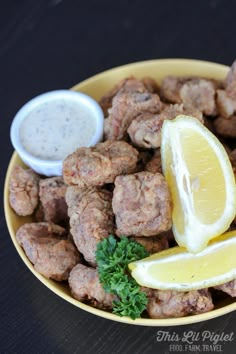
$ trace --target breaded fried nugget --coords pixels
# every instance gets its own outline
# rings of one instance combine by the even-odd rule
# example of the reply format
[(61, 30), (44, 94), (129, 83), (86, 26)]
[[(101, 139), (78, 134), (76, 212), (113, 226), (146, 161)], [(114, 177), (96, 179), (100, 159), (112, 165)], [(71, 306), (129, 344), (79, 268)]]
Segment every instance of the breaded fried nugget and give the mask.
[(141, 288), (147, 293), (148, 300), (147, 309), (150, 318), (172, 318), (183, 317), (189, 315), (199, 314), (211, 311), (214, 307), (211, 296), (210, 292), (206, 289), (202, 289), (193, 291), (185, 292), (166, 290), (157, 290), (145, 288)]
[(235, 113), (236, 113), (236, 61), (234, 61), (226, 77), (225, 82), (225, 90), (217, 90), (217, 104), (220, 115), (225, 118), (229, 118), (231, 116)]
[(140, 80), (137, 79), (132, 77), (129, 77), (122, 80), (110, 90), (103, 96), (101, 98), (99, 101), (100, 106), (102, 107), (105, 117), (107, 117), (110, 109), (112, 105), (112, 101), (115, 95), (122, 89), (122, 92), (140, 92), (140, 93), (148, 91), (148, 92), (153, 93), (158, 91), (158, 87), (156, 83), (152, 78), (148, 77), (146, 77)]
[(72, 270), (69, 277), (69, 284), (71, 291), (73, 297), (78, 300), (83, 302), (88, 303), (95, 307), (103, 309), (112, 309), (113, 302), (116, 298), (113, 294), (106, 293), (99, 281), (98, 270), (81, 264), (77, 264)]
[(158, 113), (161, 109), (162, 105), (159, 96), (156, 94), (152, 94), (148, 92), (140, 93), (135, 92), (129, 93), (125, 93), (119, 92), (114, 98), (108, 119), (109, 127), (105, 125), (104, 132), (105, 139), (114, 140), (121, 140), (126, 138), (126, 134), (127, 130), (133, 119), (145, 112), (148, 113)]
[(86, 261), (90, 263), (92, 266), (96, 266), (96, 259), (95, 255), (97, 243), (114, 232), (114, 227), (112, 207), (111, 208), (112, 193), (106, 190), (103, 190), (98, 188), (82, 189), (76, 186), (72, 186), (67, 188), (66, 197), (66, 201), (68, 205), (68, 212), (70, 219), (71, 234), (78, 249), (83, 255)]
[(72, 242), (67, 239), (67, 233), (65, 229), (52, 223), (42, 222), (38, 223), (31, 223), (25, 224), (19, 228), (16, 234), (16, 238), (18, 242), (23, 248), (27, 256), (33, 265), (36, 271), (48, 278), (60, 281), (67, 280), (71, 270), (81, 259), (78, 252)]
[(67, 187), (62, 177), (50, 177), (52, 178), (47, 178), (40, 180), (39, 187), (39, 195), (43, 210), (44, 220), (49, 221), (56, 223), (66, 222), (68, 219), (67, 209), (67, 205), (65, 199), (65, 195)]
[(140, 92), (144, 92), (147, 90), (141, 80), (138, 80), (132, 77), (129, 77), (122, 80), (110, 90), (103, 96), (100, 98), (99, 103), (103, 110), (105, 117), (107, 117), (110, 109), (112, 105), (112, 101), (115, 95), (122, 89), (123, 92), (130, 92), (135, 91)]
[(131, 123), (127, 131), (134, 145), (143, 148), (156, 148), (160, 147), (161, 141), (161, 129), (164, 121), (168, 119), (173, 119), (177, 116), (181, 114), (189, 115), (195, 117), (203, 123), (202, 113), (196, 109), (191, 107), (184, 107), (182, 103), (173, 105), (166, 106), (162, 112), (158, 114), (146, 113), (141, 114), (135, 119)]
[(213, 122), (214, 127), (217, 134), (223, 137), (228, 138), (235, 138), (236, 136), (236, 115), (234, 115), (229, 118), (229, 119), (222, 118), (224, 117), (217, 117)]
[(116, 219), (117, 231), (117, 235), (121, 235), (150, 236), (157, 235), (164, 231), (170, 230), (171, 224), (171, 213), (170, 196), (168, 188), (164, 178), (161, 174), (157, 173), (155, 174), (144, 171), (132, 175), (118, 176), (115, 181), (115, 188), (113, 194), (112, 206)]
[(33, 213), (36, 208), (38, 204), (39, 182), (39, 176), (31, 169), (25, 169), (20, 166), (15, 166), (12, 171), (10, 178), (9, 189), (9, 201), (11, 206), (18, 215), (24, 216), (33, 214)]
[(161, 98), (162, 98), (168, 102), (175, 103), (182, 103), (182, 101), (179, 93), (181, 88), (186, 82), (191, 80), (193, 78), (189, 77), (182, 77), (166, 76), (163, 80), (161, 84)]
[(63, 175), (65, 183), (69, 185), (78, 185), (79, 187), (90, 186), (101, 186), (107, 183), (112, 183), (117, 175), (130, 173), (135, 169), (138, 159), (138, 151), (126, 142), (122, 141), (105, 141), (107, 142), (100, 143), (93, 147), (87, 148), (80, 148), (66, 158), (63, 165)]
[(150, 237), (133, 237), (134, 240), (144, 246), (147, 251), (149, 254), (153, 254), (169, 248), (169, 243), (167, 237), (157, 236), (152, 236)]
[(126, 132), (132, 120), (136, 118), (140, 114), (146, 112), (157, 113), (161, 110), (162, 104), (158, 95), (150, 92), (149, 90), (154, 90), (153, 81), (149, 80), (146, 78), (144, 82), (140, 80), (132, 79), (126, 81), (123, 87), (120, 88), (120, 89), (113, 98), (111, 107), (109, 110), (109, 115), (107, 119), (105, 119), (104, 134), (105, 140), (126, 140), (127, 136)]
[(232, 297), (236, 297), (236, 279), (233, 280), (220, 285), (214, 287), (215, 289), (220, 290), (226, 293)]
[(191, 107), (196, 109), (206, 115), (216, 115), (216, 104), (215, 100), (216, 90), (218, 86), (217, 82), (213, 80), (209, 80), (201, 78), (189, 77), (179, 77), (167, 76), (163, 81), (161, 87), (161, 93), (163, 98), (172, 103), (183, 103), (185, 107)]
[(236, 97), (234, 98), (233, 98), (228, 95), (226, 90), (217, 90), (217, 98), (216, 100), (218, 109), (221, 116), (227, 119), (231, 117), (236, 111)]
[(184, 103), (185, 107), (191, 107), (196, 109), (206, 115), (215, 116), (217, 111), (216, 110), (216, 101), (215, 103), (216, 87), (213, 81), (202, 79), (194, 79), (187, 82), (181, 87), (180, 92), (180, 97), (182, 102)]

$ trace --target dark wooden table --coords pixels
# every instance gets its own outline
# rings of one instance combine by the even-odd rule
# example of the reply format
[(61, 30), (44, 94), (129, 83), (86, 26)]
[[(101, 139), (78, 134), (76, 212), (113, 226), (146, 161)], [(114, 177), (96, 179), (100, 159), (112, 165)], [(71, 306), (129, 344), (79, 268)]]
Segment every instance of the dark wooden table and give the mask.
[[(171, 58), (176, 57), (208, 60), (230, 65), (236, 57), (235, 30), (235, 16), (236, 6), (233, 1), (212, 0), (208, 1), (150, 1), (132, 0), (128, 1), (68, 0), (9, 0), (0, 2), (0, 145), (1, 167), (0, 171), (1, 183), (3, 187), (7, 166), (13, 151), (9, 137), (9, 130), (12, 118), (17, 111), (26, 101), (40, 93), (54, 89), (67, 88), (103, 70), (127, 63), (154, 58)], [(167, 331), (169, 335), (183, 336), (184, 332), (194, 331), (201, 334), (208, 329), (212, 334), (223, 333), (236, 335), (236, 312), (202, 323), (187, 326), (167, 328), (151, 328), (126, 325), (98, 318), (71, 305), (52, 293), (33, 276), (20, 259), (10, 239), (6, 225), (2, 206), (0, 224), (0, 353), (58, 353), (161, 353), (178, 352), (178, 347), (172, 348), (171, 344), (180, 344), (176, 339), (157, 342), (158, 330)], [(228, 342), (221, 341), (221, 350), (225, 353), (235, 353), (236, 339)], [(195, 352), (211, 351), (203, 347), (204, 342), (200, 340), (193, 343), (201, 346), (195, 348)]]

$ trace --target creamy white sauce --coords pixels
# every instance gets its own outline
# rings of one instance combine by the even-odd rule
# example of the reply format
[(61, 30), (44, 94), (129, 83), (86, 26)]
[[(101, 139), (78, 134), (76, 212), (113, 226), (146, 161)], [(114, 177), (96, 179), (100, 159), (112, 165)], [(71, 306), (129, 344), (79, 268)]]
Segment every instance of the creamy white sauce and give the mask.
[(20, 127), (20, 139), (23, 146), (27, 151), (36, 157), (43, 159), (56, 160), (64, 159), (67, 155), (75, 151), (77, 147), (88, 146), (96, 130), (96, 121), (94, 115), (86, 106), (78, 104), (72, 101), (66, 101), (62, 99), (57, 99), (57, 100), (45, 103), (31, 111), (25, 118)]

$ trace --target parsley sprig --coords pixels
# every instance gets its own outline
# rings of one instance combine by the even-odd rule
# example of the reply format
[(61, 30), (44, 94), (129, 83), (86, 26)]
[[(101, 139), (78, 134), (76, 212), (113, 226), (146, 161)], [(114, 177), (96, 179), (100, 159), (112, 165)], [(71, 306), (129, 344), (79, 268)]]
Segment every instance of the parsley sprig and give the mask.
[(110, 235), (109, 237), (102, 240), (97, 246), (96, 257), (98, 267), (99, 279), (105, 291), (116, 295), (118, 299), (113, 302), (113, 313), (114, 313), (120, 316), (128, 316), (134, 319), (139, 317), (145, 309), (147, 304), (147, 297), (138, 284), (131, 276), (128, 267), (129, 263), (146, 257), (149, 255), (143, 246), (135, 241), (121, 235), (120, 241), (117, 241), (113, 235)]

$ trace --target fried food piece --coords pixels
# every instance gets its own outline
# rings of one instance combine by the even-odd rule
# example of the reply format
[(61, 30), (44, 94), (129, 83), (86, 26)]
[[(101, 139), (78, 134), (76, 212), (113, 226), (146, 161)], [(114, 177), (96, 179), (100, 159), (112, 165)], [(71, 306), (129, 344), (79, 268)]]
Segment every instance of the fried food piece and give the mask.
[(105, 135), (105, 139), (114, 140), (121, 140), (125, 138), (127, 130), (132, 120), (142, 113), (147, 112), (154, 113), (158, 113), (161, 108), (161, 102), (158, 95), (154, 94), (146, 93), (134, 93), (129, 93), (131, 94), (123, 93), (118, 93), (114, 98), (112, 107), (110, 111), (109, 122), (109, 130), (107, 129), (104, 131)]
[(169, 248), (169, 243), (167, 238), (166, 237), (156, 236), (152, 236), (150, 237), (133, 237), (134, 240), (144, 246), (148, 253), (150, 254), (154, 254), (161, 251)]
[(236, 279), (233, 280), (220, 285), (214, 287), (215, 289), (220, 290), (226, 293), (232, 297), (236, 297)]
[(217, 90), (217, 97), (216, 99), (218, 110), (221, 116), (227, 119), (228, 118), (230, 118), (235, 112), (236, 114), (236, 97), (234, 98), (232, 98), (228, 95), (226, 90)]
[(125, 85), (131, 78), (126, 78), (122, 80), (104, 95), (100, 98), (99, 103), (103, 111), (105, 117), (109, 116), (108, 115), (109, 110), (112, 105), (112, 100), (113, 98), (121, 88), (125, 86)]
[(113, 294), (106, 293), (99, 281), (98, 270), (81, 264), (77, 264), (72, 270), (69, 277), (69, 284), (71, 291), (73, 297), (78, 300), (89, 304), (95, 307), (102, 309), (112, 309), (113, 302), (116, 298)]
[(34, 266), (35, 270), (47, 278), (53, 279), (59, 281), (67, 280), (71, 270), (81, 259), (78, 252), (72, 242), (67, 239), (67, 233), (65, 229), (52, 223), (41, 222), (39, 223), (31, 223), (25, 224), (19, 228), (16, 234), (16, 238), (18, 242), (23, 248), (28, 258)]
[(80, 148), (66, 158), (63, 165), (63, 174), (65, 183), (69, 185), (78, 185), (79, 187), (90, 186), (101, 186), (107, 183), (112, 183), (117, 175), (131, 173), (135, 170), (138, 158), (138, 151), (130, 145), (123, 141), (105, 141), (107, 142), (100, 143), (93, 147), (89, 148)]
[[(113, 127), (113, 121), (111, 116), (110, 116), (104, 120), (104, 140), (109, 140), (111, 136), (112, 138), (114, 128)], [(126, 135), (123, 139), (124, 141), (128, 139), (127, 138)], [(113, 140), (115, 139), (110, 139)]]
[(229, 97), (233, 98), (231, 99), (236, 99), (236, 59), (232, 64), (230, 69), (226, 77), (225, 83), (226, 91)]
[(16, 213), (21, 216), (32, 215), (38, 204), (39, 182), (39, 176), (31, 169), (24, 169), (20, 166), (15, 166), (12, 171), (10, 178), (9, 189), (9, 201), (11, 206)]
[(164, 178), (161, 174), (153, 174), (149, 172), (140, 172), (132, 175), (118, 176), (115, 181), (115, 187), (113, 195), (112, 206), (116, 219), (117, 231), (117, 235), (121, 235), (150, 236), (157, 235), (164, 231), (167, 231), (171, 226), (171, 214), (170, 197), (168, 188)]
[[(117, 139), (113, 136), (118, 132), (116, 125), (116, 120), (114, 119), (114, 115), (110, 114), (111, 112), (110, 108), (112, 107), (113, 98), (117, 95), (125, 96), (128, 95), (149, 93), (153, 93), (157, 88), (155, 81), (147, 77), (142, 80), (138, 80), (133, 78), (130, 78), (123, 80), (110, 91), (107, 95), (102, 98), (102, 105), (106, 104), (105, 108), (110, 115), (105, 119), (104, 124), (104, 134), (105, 140), (111, 139), (112, 140)], [(120, 104), (115, 102), (115, 106), (119, 113), (119, 109), (123, 109), (123, 103)], [(124, 130), (123, 135), (123, 140), (126, 140), (127, 135), (125, 130), (128, 126), (128, 123), (127, 126)], [(127, 104), (131, 106), (129, 108), (132, 112), (132, 105), (136, 106), (132, 102)], [(109, 111), (107, 107), (107, 106), (109, 106)], [(119, 121), (117, 125), (120, 125)]]
[(153, 156), (146, 164), (144, 170), (153, 173), (162, 173), (161, 153), (160, 150), (161, 149), (155, 149)]
[(189, 81), (184, 84), (180, 90), (180, 96), (182, 101), (186, 107), (191, 107), (196, 109), (206, 115), (215, 116), (216, 114), (216, 104), (215, 100), (216, 88), (213, 82), (209, 80), (201, 79), (194, 79)]
[(201, 111), (200, 110), (196, 108), (191, 106), (187, 106), (183, 104), (169, 104), (171, 105), (166, 105), (161, 114), (162, 115), (164, 119), (170, 119), (168, 120), (174, 119), (179, 115), (188, 115), (194, 117), (200, 121), (202, 123), (204, 123), (203, 115)]
[(147, 76), (147, 77), (142, 78), (142, 82), (147, 90), (148, 92), (153, 93), (158, 93), (159, 91), (159, 87), (154, 79), (151, 78)]
[(63, 222), (67, 222), (68, 218), (67, 209), (67, 205), (65, 199), (65, 195), (67, 187), (64, 182), (63, 177), (53, 177), (51, 178), (47, 178), (40, 180), (39, 187), (39, 195), (43, 210), (42, 210), (44, 217), (44, 221), (50, 221), (57, 224)]
[(158, 87), (155, 81), (149, 77), (146, 77), (140, 80), (134, 78), (134, 77), (130, 77), (122, 80), (103, 96), (100, 98), (99, 103), (103, 110), (105, 117), (107, 117), (110, 109), (112, 105), (112, 101), (115, 95), (122, 89), (123, 92), (144, 92), (149, 91), (147, 92), (153, 93), (158, 91)]
[(216, 133), (221, 136), (227, 138), (235, 138), (236, 136), (236, 115), (232, 115), (229, 119), (226, 119), (222, 117), (217, 117), (213, 122)]
[(189, 315), (204, 313), (210, 311), (214, 308), (210, 292), (206, 289), (199, 290), (187, 292), (182, 292), (162, 290), (156, 290), (152, 289), (144, 288), (144, 290), (147, 294), (148, 299), (147, 310), (150, 318), (172, 318), (183, 317)]
[(98, 242), (99, 242), (104, 238), (114, 233), (114, 223), (113, 218), (114, 218), (111, 205), (112, 193), (106, 190), (98, 189), (99, 188), (82, 189), (76, 186), (71, 186), (67, 188), (66, 197), (66, 201), (68, 205), (68, 213), (70, 220), (71, 233), (78, 249), (83, 255), (86, 261), (90, 263), (92, 266), (96, 266), (96, 258), (95, 254)]
[(180, 90), (184, 84), (192, 79), (191, 77), (182, 77), (166, 76), (163, 80), (161, 84), (161, 97), (168, 102), (175, 103), (179, 103), (179, 105), (182, 101), (180, 95)]
[(142, 80), (137, 79), (133, 77), (131, 77), (126, 80), (125, 80), (123, 85), (117, 91), (113, 97), (113, 99), (116, 95), (116, 94), (120, 92), (125, 93), (134, 93), (132, 92), (141, 93), (148, 92), (148, 91)]
[(126, 138), (126, 132), (132, 120), (136, 118), (140, 114), (146, 112), (157, 113), (161, 110), (162, 104), (158, 95), (148, 92), (144, 84), (140, 81), (136, 80), (136, 84), (130, 85), (128, 90), (124, 87), (117, 92), (112, 101), (112, 105), (109, 111), (109, 117), (105, 121), (104, 136), (106, 140), (121, 140)]
[(127, 131), (133, 144), (139, 147), (148, 148), (155, 148), (160, 146), (161, 142), (161, 128), (164, 120), (162, 114), (157, 114), (155, 115), (151, 113), (146, 112), (141, 114), (135, 119), (131, 123)]
[(175, 77), (169, 76), (163, 79), (161, 89), (161, 93), (164, 98), (168, 101), (172, 103), (183, 103), (185, 107), (190, 107), (194, 108), (207, 115), (216, 115), (216, 107), (215, 96), (216, 92), (217, 84), (214, 80), (209, 80), (201, 78), (180, 77), (182, 78)]
[(228, 118), (235, 113), (236, 113), (236, 61), (234, 61), (226, 77), (225, 84), (225, 90), (217, 90), (217, 104), (219, 112), (224, 118)]
[(145, 113), (141, 114), (136, 118), (132, 121), (127, 131), (134, 145), (144, 148), (156, 148), (160, 147), (161, 141), (161, 130), (164, 120), (169, 119), (173, 119), (177, 116), (181, 114), (189, 115), (195, 117), (203, 123), (202, 113), (194, 108), (190, 106), (187, 108), (182, 105), (184, 104), (176, 104), (174, 105), (170, 105), (164, 108), (164, 110), (159, 114)]

